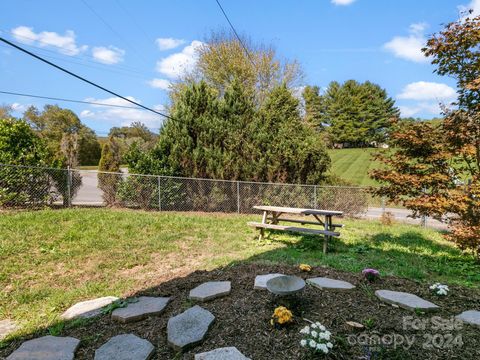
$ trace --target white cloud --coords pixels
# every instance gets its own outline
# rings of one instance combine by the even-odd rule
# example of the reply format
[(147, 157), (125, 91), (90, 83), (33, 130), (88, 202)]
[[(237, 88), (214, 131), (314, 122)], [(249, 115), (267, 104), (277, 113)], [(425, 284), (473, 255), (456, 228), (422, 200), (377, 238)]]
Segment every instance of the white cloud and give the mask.
[(66, 55), (73, 56), (78, 55), (78, 54), (87, 50), (88, 46), (85, 45), (81, 46), (77, 45), (75, 33), (71, 30), (67, 30), (64, 35), (59, 34), (55, 32), (50, 32), (46, 31), (35, 33), (31, 27), (24, 26), (20, 26), (11, 30), (11, 33), (16, 40), (22, 43), (42, 47), (53, 47), (61, 53)]
[(428, 58), (423, 54), (421, 50), (425, 45), (427, 41), (424, 34), (427, 24), (423, 23), (410, 24), (408, 36), (397, 36), (388, 42), (384, 44), (384, 48), (393, 53), (397, 57), (416, 62), (429, 62)]
[(167, 38), (159, 38), (155, 41), (160, 50), (166, 50), (173, 49), (185, 43), (185, 40), (181, 39)]
[(343, 6), (352, 4), (352, 3), (357, 0), (331, 0), (331, 4), (332, 3), (336, 5), (340, 5)]
[(165, 79), (164, 79), (155, 78), (148, 82), (148, 83), (151, 87), (156, 88), (158, 88), (164, 90), (169, 90), (171, 85), (171, 82)]
[[(472, 16), (476, 16), (480, 15), (480, 0), (473, 0), (467, 5), (460, 5), (459, 4), (458, 9), (462, 14)], [(473, 10), (472, 15), (466, 13), (470, 10)]]
[(26, 105), (15, 102), (16, 103), (12, 103), (10, 106), (12, 110), (12, 111), (17, 112), (24, 112), (27, 108), (28, 106)]
[(398, 106), (400, 110), (402, 117), (408, 117), (416, 115), (420, 113), (427, 114), (434, 116), (437, 116), (441, 114), (440, 104), (436, 103), (428, 102), (421, 102), (414, 105), (402, 105)]
[(113, 46), (107, 47), (94, 47), (92, 50), (92, 54), (95, 59), (99, 62), (106, 64), (116, 64), (123, 61), (123, 56), (125, 55), (125, 51), (121, 49), (117, 48)]
[(441, 83), (421, 81), (417, 81), (409, 84), (404, 87), (402, 91), (397, 97), (398, 99), (419, 100), (438, 100), (436, 101), (445, 100), (453, 100), (456, 95), (455, 89), (445, 84)]
[[(85, 118), (106, 122), (113, 126), (127, 126), (135, 121), (139, 121), (143, 123), (151, 129), (158, 129), (161, 125), (164, 119), (162, 116), (153, 113), (145, 110), (125, 108), (118, 108), (101, 105), (90, 105), (90, 109), (83, 110), (80, 114), (80, 118)], [(117, 105), (130, 107), (134, 107), (135, 105), (116, 97), (112, 97), (104, 99), (87, 98), (85, 101), (100, 103), (110, 105)], [(155, 105), (152, 109), (159, 111), (165, 110), (162, 105)], [(127, 98), (140, 104), (140, 101), (128, 95)]]
[(156, 66), (156, 70), (170, 78), (174, 79), (178, 78), (192, 70), (197, 60), (197, 55), (196, 51), (203, 43), (195, 40), (189, 45), (184, 48), (181, 52), (173, 54), (162, 59), (157, 62)]

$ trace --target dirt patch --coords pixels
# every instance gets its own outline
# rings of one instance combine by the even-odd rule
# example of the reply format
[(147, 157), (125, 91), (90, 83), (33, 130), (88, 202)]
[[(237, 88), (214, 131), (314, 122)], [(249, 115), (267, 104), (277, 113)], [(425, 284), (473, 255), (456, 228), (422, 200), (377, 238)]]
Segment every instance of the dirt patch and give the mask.
[[(434, 329), (440, 324), (449, 325), (452, 316), (466, 310), (480, 308), (480, 290), (452, 286), (448, 297), (437, 297), (431, 294), (426, 284), (393, 277), (384, 278), (372, 285), (367, 284), (359, 274), (353, 274), (320, 267), (314, 269), (309, 273), (300, 272), (296, 267), (281, 265), (244, 264), (209, 271), (197, 271), (180, 278), (176, 278), (139, 292), (134, 295), (171, 296), (172, 300), (163, 314), (130, 324), (120, 324), (113, 321), (106, 315), (102, 315), (91, 322), (74, 328), (66, 328), (62, 331), (61, 336), (72, 336), (82, 340), (76, 359), (93, 359), (95, 350), (112, 337), (119, 334), (132, 333), (149, 340), (156, 348), (154, 359), (193, 359), (194, 354), (225, 346), (235, 346), (247, 356), (254, 360), (273, 359), (313, 359), (299, 344), (301, 337), (299, 330), (308, 323), (305, 319), (321, 322), (333, 333), (335, 345), (329, 359), (480, 359), (480, 329), (465, 325), (458, 329)], [(216, 319), (204, 342), (182, 354), (176, 354), (168, 345), (166, 339), (166, 326), (168, 319), (193, 305), (188, 299), (188, 292), (197, 285), (210, 280), (231, 280), (233, 289), (229, 296), (200, 304), (214, 314)], [(348, 281), (357, 286), (354, 290), (342, 292), (324, 291), (308, 286), (300, 297), (288, 299), (277, 298), (264, 291), (253, 289), (255, 275), (275, 272), (295, 275), (303, 277), (326, 276)], [(440, 317), (433, 324), (432, 314), (418, 314), (382, 303), (373, 295), (376, 289), (387, 289), (414, 293), (439, 305), (442, 309), (434, 315)], [(274, 308), (279, 305), (285, 305), (293, 311), (296, 322), (284, 328), (274, 328), (269, 324)], [(373, 345), (369, 347), (353, 343), (367, 339), (377, 339), (376, 335), (387, 342), (396, 335), (397, 345)], [(19, 339), (0, 351), (0, 358), (9, 354), (20, 345)], [(345, 321), (353, 321), (368, 325), (366, 329), (356, 330), (348, 326)], [(397, 342), (401, 338), (405, 340), (407, 336), (415, 341), (408, 349)], [(416, 330), (411, 324), (416, 321), (415, 327), (426, 328)]]

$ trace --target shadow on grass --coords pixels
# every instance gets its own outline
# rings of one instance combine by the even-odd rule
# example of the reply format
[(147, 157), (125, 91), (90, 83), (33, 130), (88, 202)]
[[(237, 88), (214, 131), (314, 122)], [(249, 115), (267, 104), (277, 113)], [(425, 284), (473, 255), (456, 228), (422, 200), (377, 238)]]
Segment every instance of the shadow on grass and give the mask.
[[(378, 324), (373, 328), (381, 333), (404, 333), (400, 326), (405, 311), (382, 307), (373, 294), (376, 288), (363, 283), (359, 271), (365, 267), (376, 267), (384, 274), (393, 274), (419, 280), (433, 276), (437, 277), (458, 275), (467, 284), (478, 278), (480, 268), (453, 248), (443, 244), (433, 243), (420, 232), (408, 231), (397, 236), (387, 233), (378, 233), (366, 238), (364, 243), (350, 243), (333, 238), (327, 255), (322, 253), (323, 239), (316, 236), (298, 235), (285, 237), (283, 233), (272, 231), (263, 243), (280, 242), (284, 247), (264, 251), (247, 259), (232, 262), (228, 265), (209, 271), (195, 271), (184, 277), (175, 278), (137, 291), (133, 296), (167, 296), (173, 298), (164, 314), (129, 324), (116, 324), (107, 313), (94, 319), (62, 321), (22, 337), (12, 338), (0, 346), (0, 358), (9, 354), (25, 340), (45, 335), (72, 336), (82, 340), (75, 359), (92, 359), (95, 350), (113, 336), (124, 333), (133, 333), (152, 342), (156, 349), (155, 359), (193, 359), (193, 354), (224, 346), (235, 346), (253, 359), (296, 359), (309, 358), (298, 344), (300, 337), (297, 330), (306, 323), (301, 318), (320, 320), (336, 335), (336, 347), (330, 358), (337, 359), (356, 358), (371, 350), (350, 346), (346, 339), (352, 330), (344, 327), (346, 319)], [(274, 329), (269, 326), (270, 313), (280, 302), (266, 292), (252, 290), (255, 275), (278, 272), (302, 276), (325, 276), (341, 278), (359, 286), (350, 293), (324, 293), (312, 288), (306, 289), (298, 320), (291, 328)], [(205, 342), (181, 355), (172, 351), (166, 341), (166, 325), (168, 318), (185, 310), (195, 304), (187, 298), (189, 291), (204, 281), (231, 280), (233, 292), (227, 297), (209, 302), (201, 305), (217, 316), (217, 321), (210, 330)], [(470, 307), (480, 307), (480, 295), (476, 289), (470, 297), (470, 289), (459, 290), (459, 298), (446, 298), (444, 308), (457, 313)], [(386, 347), (377, 351), (375, 359), (430, 359), (430, 353), (417, 350), (411, 353), (402, 349), (393, 349)], [(410, 290), (428, 298), (428, 290), (411, 281), (394, 278), (385, 278), (378, 286), (404, 291)], [(331, 267), (317, 267), (312, 274), (301, 273), (296, 266), (300, 262)], [(480, 334), (468, 331), (467, 351), (472, 351), (474, 344), (480, 342)], [(444, 357), (436, 357), (446, 359), (453, 354), (447, 351)], [(444, 310), (444, 316), (452, 315)], [(470, 359), (465, 353), (464, 359)]]

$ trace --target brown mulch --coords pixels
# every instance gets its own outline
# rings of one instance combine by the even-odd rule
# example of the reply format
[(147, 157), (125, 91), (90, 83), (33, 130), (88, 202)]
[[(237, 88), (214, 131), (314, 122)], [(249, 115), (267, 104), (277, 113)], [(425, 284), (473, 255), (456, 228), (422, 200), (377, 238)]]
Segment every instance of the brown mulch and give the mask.
[[(465, 310), (480, 309), (480, 290), (452, 286), (449, 296), (439, 297), (431, 294), (427, 285), (409, 280), (393, 277), (386, 277), (371, 285), (366, 283), (360, 274), (354, 274), (321, 267), (315, 268), (309, 273), (302, 272), (296, 267), (283, 265), (243, 264), (209, 271), (196, 271), (183, 278), (177, 278), (140, 292), (134, 295), (168, 296), (172, 298), (163, 314), (130, 324), (120, 324), (111, 320), (108, 315), (103, 315), (86, 324), (71, 328), (66, 326), (60, 335), (75, 337), (82, 340), (75, 359), (93, 359), (95, 350), (115, 335), (130, 333), (149, 340), (157, 349), (153, 359), (193, 359), (194, 354), (226, 346), (235, 346), (252, 360), (326, 358), (319, 354), (312, 356), (298, 344), (301, 338), (299, 330), (308, 323), (305, 319), (321, 322), (333, 333), (335, 346), (327, 359), (480, 359), (480, 329), (465, 325), (460, 329), (435, 330), (434, 325), (441, 323), (446, 324), (451, 317)], [(176, 354), (168, 345), (166, 339), (166, 326), (168, 319), (193, 305), (188, 299), (188, 292), (197, 285), (209, 280), (231, 280), (233, 292), (228, 296), (199, 304), (214, 314), (216, 318), (203, 343), (181, 354)], [(348, 281), (358, 286), (353, 290), (342, 292), (324, 291), (308, 286), (300, 296), (285, 299), (276, 297), (265, 291), (252, 289), (255, 276), (275, 272), (295, 275), (305, 278), (319, 276), (326, 276)], [(373, 294), (376, 289), (387, 289), (414, 293), (439, 305), (442, 309), (434, 314), (418, 314), (382, 303)], [(269, 324), (274, 308), (279, 305), (285, 305), (293, 311), (296, 322), (284, 328), (274, 328)], [(408, 316), (425, 321), (425, 330), (404, 329), (403, 321)], [(373, 338), (385, 336), (383, 344), (361, 345), (351, 343), (356, 339)], [(18, 339), (0, 351), (0, 358), (6, 357), (21, 344)], [(369, 329), (357, 330), (347, 325), (345, 321), (354, 321), (369, 325)], [(414, 340), (413, 345), (407, 349), (398, 343), (399, 339), (405, 335)], [(397, 339), (397, 347), (388, 344), (394, 335)]]

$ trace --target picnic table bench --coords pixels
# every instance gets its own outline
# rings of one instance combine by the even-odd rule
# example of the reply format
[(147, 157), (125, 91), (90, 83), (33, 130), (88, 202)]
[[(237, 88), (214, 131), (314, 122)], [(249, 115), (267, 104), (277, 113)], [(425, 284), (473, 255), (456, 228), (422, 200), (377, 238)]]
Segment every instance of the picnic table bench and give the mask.
[[(254, 206), (253, 208), (257, 210), (263, 211), (262, 222), (248, 222), (248, 225), (260, 230), (259, 240), (262, 240), (265, 234), (265, 229), (268, 229), (300, 233), (322, 235), (324, 236), (323, 253), (326, 253), (329, 240), (333, 237), (339, 237), (340, 233), (335, 231), (336, 228), (342, 228), (344, 224), (334, 224), (332, 220), (333, 216), (342, 216), (344, 212), (329, 210), (311, 209), (284, 207), (267, 206)], [(307, 224), (312, 225), (319, 225), (323, 229), (317, 229), (294, 226), (280, 225), (279, 222), (297, 223), (303, 225)], [(303, 217), (310, 216), (315, 220), (306, 220), (302, 218), (292, 218), (284, 217), (285, 214), (295, 215)]]

